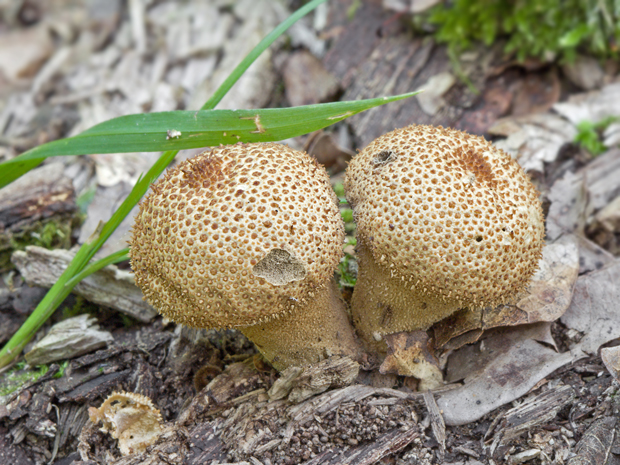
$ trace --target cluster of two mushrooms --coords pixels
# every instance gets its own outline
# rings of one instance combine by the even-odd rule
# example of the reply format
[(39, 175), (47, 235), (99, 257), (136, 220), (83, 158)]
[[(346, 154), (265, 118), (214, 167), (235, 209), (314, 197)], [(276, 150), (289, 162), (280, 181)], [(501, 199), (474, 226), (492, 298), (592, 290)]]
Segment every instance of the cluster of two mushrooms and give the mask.
[(345, 189), (357, 226), (359, 273), (351, 304), (351, 319), (332, 277), (342, 254), (344, 227), (326, 171), (307, 155), (279, 144), (240, 144), (217, 148), (180, 164), (153, 186), (153, 192), (142, 201), (131, 239), (131, 259), (137, 282), (148, 300), (162, 314), (179, 323), (202, 328), (239, 328), (277, 370), (316, 362), (331, 355), (342, 354), (360, 360), (364, 351), (384, 352), (383, 335), (426, 328), (460, 308), (486, 306), (504, 302), (522, 290), (537, 267), (543, 242), (544, 228), (538, 193), (517, 163), (483, 139), (453, 130), (423, 126), (412, 126), (381, 136), (353, 158), (346, 172)]

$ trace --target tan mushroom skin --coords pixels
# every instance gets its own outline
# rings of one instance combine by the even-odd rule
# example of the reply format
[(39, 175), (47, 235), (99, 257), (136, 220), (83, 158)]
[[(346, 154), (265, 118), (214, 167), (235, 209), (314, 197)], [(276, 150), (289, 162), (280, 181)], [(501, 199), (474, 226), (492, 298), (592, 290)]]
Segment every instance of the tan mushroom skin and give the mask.
[(507, 302), (523, 291), (538, 266), (544, 237), (544, 221), (537, 190), (515, 160), (482, 138), (451, 129), (414, 125), (380, 136), (354, 158), (347, 169), (344, 185), (357, 225), (359, 273), (352, 299), (352, 316), (358, 333), (369, 347), (381, 351), (386, 347), (380, 341), (383, 335), (426, 328), (461, 308), (481, 308)]
[(344, 229), (337, 203), (325, 170), (306, 154), (278, 144), (238, 144), (219, 147), (179, 164), (152, 187), (152, 192), (141, 202), (131, 241), (131, 263), (137, 283), (148, 301), (164, 315), (178, 323), (201, 328), (239, 328), (277, 369), (316, 362), (332, 354), (359, 355), (359, 348), (343, 302), (333, 284), (333, 274), (341, 257)]

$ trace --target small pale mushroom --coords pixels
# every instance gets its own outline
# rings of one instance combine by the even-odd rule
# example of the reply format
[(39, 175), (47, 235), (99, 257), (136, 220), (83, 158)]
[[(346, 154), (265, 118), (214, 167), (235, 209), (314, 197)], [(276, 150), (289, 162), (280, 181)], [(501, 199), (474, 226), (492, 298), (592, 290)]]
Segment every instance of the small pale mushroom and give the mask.
[(89, 407), (88, 414), (91, 422), (95, 424), (102, 423), (101, 432), (109, 432), (113, 438), (118, 439), (120, 451), (124, 455), (143, 453), (147, 447), (155, 443), (161, 434), (162, 430), (162, 418), (160, 412), (148, 397), (135, 393), (121, 391), (111, 393), (99, 408)]
[(339, 354), (359, 358), (360, 350), (346, 308), (334, 283), (333, 275), (342, 255), (344, 228), (336, 199), (325, 170), (306, 154), (277, 143), (221, 146), (179, 164), (153, 185), (152, 192), (141, 202), (131, 240), (131, 263), (137, 283), (150, 303), (163, 315), (178, 323), (199, 328), (238, 328), (278, 370), (317, 362), (331, 355)]
[(352, 318), (357, 331), (367, 346), (385, 352), (384, 335), (427, 328), (461, 308), (483, 308), (508, 302), (525, 289), (542, 256), (544, 221), (538, 192), (522, 168), (507, 154), (482, 138), (456, 130), (437, 127), (413, 125), (384, 135), (375, 140), (353, 159), (347, 169), (344, 185), (346, 196), (352, 206), (357, 228), (358, 279), (352, 298)]

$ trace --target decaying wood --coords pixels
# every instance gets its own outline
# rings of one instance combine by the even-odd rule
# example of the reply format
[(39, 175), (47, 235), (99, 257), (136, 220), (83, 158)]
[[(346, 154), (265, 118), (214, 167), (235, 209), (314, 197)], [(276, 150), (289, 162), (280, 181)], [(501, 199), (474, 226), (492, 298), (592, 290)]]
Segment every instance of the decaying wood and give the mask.
[(69, 318), (53, 326), (44, 338), (36, 343), (34, 347), (25, 354), (26, 361), (32, 366), (40, 365), (63, 360), (69, 360), (103, 347), (114, 340), (113, 336), (107, 331), (101, 330), (95, 318), (89, 314), (84, 314), (75, 317)]
[(313, 396), (324, 392), (330, 388), (343, 387), (349, 385), (357, 378), (359, 371), (359, 364), (348, 357), (332, 357), (306, 368), (290, 367), (284, 371), (269, 391), (269, 395), (272, 400), (278, 400), (287, 397), (290, 402), (299, 403)]
[(76, 211), (75, 196), (72, 180), (64, 175), (64, 163), (51, 163), (30, 172), (1, 190), (0, 191), (0, 231), (15, 231), (31, 223), (57, 215), (65, 214), (70, 215)]
[(304, 463), (303, 465), (370, 465), (378, 462), (383, 458), (400, 451), (408, 445), (419, 436), (419, 432), (415, 429), (411, 429), (403, 432), (393, 431), (382, 436), (369, 445), (348, 450), (340, 456), (335, 451), (330, 451), (320, 455), (311, 460)]
[(529, 399), (525, 400), (522, 404), (507, 411), (499, 422), (499, 426), (495, 434), (494, 442), (500, 441), (506, 443), (514, 439), (524, 432), (533, 429), (535, 426), (547, 423), (555, 418), (560, 409), (572, 401), (575, 397), (575, 391), (571, 386), (565, 385), (561, 385), (543, 392)]
[(39, 237), (46, 224), (53, 222), (55, 227), (54, 236), (50, 238), (54, 247), (69, 247), (71, 242), (71, 231), (77, 209), (73, 184), (70, 178), (65, 175), (63, 163), (51, 163), (28, 173), (13, 183), (0, 190), (0, 272), (12, 268), (9, 259), (10, 251), (14, 249), (16, 243), (30, 243)]
[[(75, 293), (94, 303), (115, 309), (143, 322), (150, 322), (158, 313), (149, 304), (142, 300), (142, 293), (136, 285), (130, 272), (118, 269), (114, 264), (109, 266), (91, 275), (80, 282), (74, 289)], [(13, 252), (12, 261), (28, 284), (36, 286), (49, 287), (53, 286), (67, 267), (74, 256), (73, 252), (61, 249), (49, 250), (35, 246), (28, 246), (25, 251)]]
[(434, 396), (430, 391), (426, 391), (423, 395), (424, 400), (429, 414), (432, 430), (435, 437), (440, 446), (440, 456), (445, 455), (445, 448), (446, 434), (445, 423), (435, 400)]
[[(240, 362), (230, 366), (197, 395), (176, 420), (167, 423), (158, 442), (144, 454), (124, 458), (118, 457), (110, 463), (127, 465), (141, 463), (180, 463), (181, 457), (189, 457), (189, 463), (209, 463), (217, 458), (228, 462), (271, 463), (275, 465), (288, 463), (327, 464), (372, 464), (393, 453), (402, 450), (422, 434), (417, 422), (421, 396), (391, 389), (354, 385), (331, 391), (297, 404), (284, 400), (270, 400), (264, 388), (258, 388), (262, 383), (260, 376), (250, 362)], [(87, 425), (80, 438), (80, 449), (83, 460), (93, 460), (110, 447), (103, 435)], [(237, 397), (231, 397), (229, 392), (236, 392)]]

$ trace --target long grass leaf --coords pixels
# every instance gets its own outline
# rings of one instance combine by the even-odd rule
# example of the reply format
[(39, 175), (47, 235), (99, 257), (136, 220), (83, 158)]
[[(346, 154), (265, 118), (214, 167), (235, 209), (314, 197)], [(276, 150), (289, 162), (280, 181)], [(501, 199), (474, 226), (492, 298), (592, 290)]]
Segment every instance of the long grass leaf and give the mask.
[(168, 150), (178, 150), (244, 142), (256, 142), (277, 141), (305, 134), (328, 126), (353, 115), (380, 105), (411, 97), (418, 92), (413, 92), (397, 96), (278, 109), (180, 111), (130, 115), (115, 118), (95, 126), (77, 136), (44, 144), (0, 164), (0, 188), (13, 181), (22, 169), (5, 171), (6, 167), (19, 167), (28, 170), (34, 161), (39, 161), (47, 157), (96, 153), (142, 152)]

